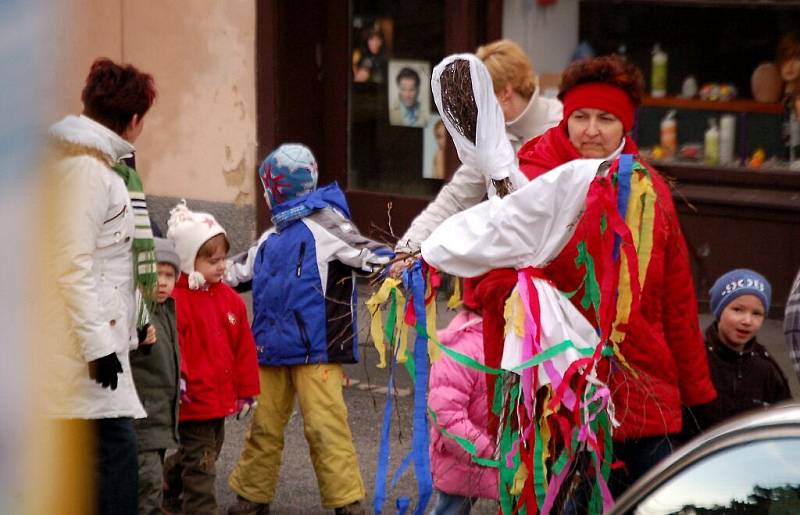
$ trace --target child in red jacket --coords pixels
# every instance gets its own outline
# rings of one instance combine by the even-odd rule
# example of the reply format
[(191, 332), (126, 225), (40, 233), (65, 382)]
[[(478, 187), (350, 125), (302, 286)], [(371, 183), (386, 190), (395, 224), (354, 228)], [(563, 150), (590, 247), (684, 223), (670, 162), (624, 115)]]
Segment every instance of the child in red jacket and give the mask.
[(183, 493), (182, 512), (196, 514), (218, 512), (215, 496), (215, 463), (224, 442), (224, 417), (235, 414), (244, 415), (251, 407), (260, 389), (255, 345), (243, 301), (234, 290), (222, 282), (229, 245), (225, 231), (210, 214), (190, 211), (184, 202), (172, 209), (168, 225), (168, 238), (174, 241), (181, 266), (181, 273), (173, 294), (176, 301), (177, 321), (181, 359), (181, 373), (186, 382), (186, 389), (180, 409), (179, 423), (180, 449), (165, 463), (165, 477), (168, 487), (164, 496), (165, 509), (178, 508), (179, 496)]

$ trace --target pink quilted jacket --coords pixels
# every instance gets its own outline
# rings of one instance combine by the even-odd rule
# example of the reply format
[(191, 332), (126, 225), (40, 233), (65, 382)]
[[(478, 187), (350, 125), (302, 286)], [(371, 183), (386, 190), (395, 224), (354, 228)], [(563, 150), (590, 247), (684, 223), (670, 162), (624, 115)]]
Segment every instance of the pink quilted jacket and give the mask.
[[(476, 464), (457, 442), (442, 433), (441, 429), (473, 442), (480, 457), (490, 458), (496, 445), (487, 430), (486, 382), (484, 374), (460, 364), (443, 354), (441, 359), (431, 366), (428, 405), (435, 412), (437, 424), (431, 420), (431, 436), (430, 455), (434, 486), (438, 490), (455, 495), (498, 499), (498, 478), (497, 469), (484, 467)], [(444, 330), (438, 332), (439, 340), (445, 345), (480, 362), (484, 360), (481, 317), (468, 311), (461, 311)]]

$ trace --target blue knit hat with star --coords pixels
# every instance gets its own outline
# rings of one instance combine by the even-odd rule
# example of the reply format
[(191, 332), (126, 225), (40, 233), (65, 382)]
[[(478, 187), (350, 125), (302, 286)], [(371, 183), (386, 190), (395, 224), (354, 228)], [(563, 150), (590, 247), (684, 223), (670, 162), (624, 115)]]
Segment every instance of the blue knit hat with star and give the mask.
[(318, 166), (313, 154), (309, 148), (301, 144), (290, 143), (282, 145), (273, 151), (264, 159), (259, 168), (259, 175), (265, 190), (266, 199), (271, 208), (286, 201), (306, 194), (316, 189), (318, 176)]
[(728, 304), (736, 298), (743, 295), (753, 295), (760, 299), (764, 307), (765, 315), (769, 312), (771, 297), (771, 285), (764, 276), (752, 270), (746, 269), (735, 269), (719, 277), (709, 291), (710, 297), (710, 307), (715, 319), (719, 320), (722, 312)]

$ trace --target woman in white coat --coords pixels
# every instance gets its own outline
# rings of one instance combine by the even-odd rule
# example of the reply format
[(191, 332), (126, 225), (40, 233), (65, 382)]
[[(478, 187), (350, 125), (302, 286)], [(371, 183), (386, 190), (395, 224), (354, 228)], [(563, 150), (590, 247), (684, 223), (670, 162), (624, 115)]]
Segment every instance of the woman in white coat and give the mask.
[[(91, 421), (96, 435), (96, 465), (94, 474), (97, 494), (97, 513), (137, 514), (137, 446), (132, 419), (146, 416), (133, 384), (128, 353), (139, 344), (136, 329), (137, 309), (133, 243), (148, 236), (136, 221), (144, 204), (143, 194), (134, 196), (138, 201), (131, 203), (131, 176), (126, 182), (114, 167), (134, 152), (133, 143), (142, 131), (144, 117), (156, 96), (152, 77), (129, 65), (121, 66), (107, 59), (98, 59), (93, 63), (82, 94), (84, 110), (81, 116), (69, 115), (51, 127), (50, 138), (54, 157), (46, 178), (56, 186), (58, 211), (50, 219), (53, 241), (52, 274), (57, 286), (47, 308), (48, 321), (56, 325), (68, 336), (51, 345), (51, 356), (47, 416), (58, 419)], [(135, 171), (130, 171), (139, 185)]]

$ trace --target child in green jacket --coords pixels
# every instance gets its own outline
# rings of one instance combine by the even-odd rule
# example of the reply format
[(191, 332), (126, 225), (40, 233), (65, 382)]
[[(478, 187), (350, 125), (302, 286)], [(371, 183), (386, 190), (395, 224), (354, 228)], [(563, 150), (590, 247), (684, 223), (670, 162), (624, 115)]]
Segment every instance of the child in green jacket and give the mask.
[(166, 449), (178, 448), (177, 422), (180, 397), (180, 364), (175, 302), (171, 296), (179, 271), (179, 259), (172, 241), (161, 238), (155, 238), (158, 278), (157, 303), (149, 321), (156, 329), (156, 343), (147, 347), (143, 346), (130, 353), (133, 374), (137, 392), (148, 416), (134, 421), (138, 441), (139, 487), (139, 514), (161, 514), (162, 499), (163, 465)]

